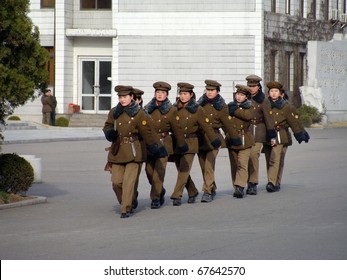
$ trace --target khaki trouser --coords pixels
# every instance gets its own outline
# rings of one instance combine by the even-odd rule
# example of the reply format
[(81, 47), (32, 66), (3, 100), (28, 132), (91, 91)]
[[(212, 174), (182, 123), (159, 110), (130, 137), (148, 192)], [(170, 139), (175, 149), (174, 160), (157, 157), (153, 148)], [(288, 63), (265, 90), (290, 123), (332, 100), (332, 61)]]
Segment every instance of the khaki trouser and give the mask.
[[(284, 159), (285, 153), (284, 151), (284, 155), (282, 155), (283, 151), (283, 149), (288, 147), (286, 147), (280, 144), (277, 145), (272, 147), (268, 146), (264, 146), (264, 150), (266, 159), (267, 171), (268, 182), (271, 182), (273, 185), (278, 186), (278, 180), (281, 181), (281, 178), (283, 173)], [(281, 158), (283, 158), (283, 162), (281, 164)], [(280, 167), (282, 164), (282, 169), (280, 172)], [(279, 178), (280, 175), (280, 180)]]
[(143, 163), (142, 162), (138, 164), (140, 164), (140, 166), (138, 172), (137, 179), (135, 183), (134, 190), (134, 194), (133, 201), (136, 201), (138, 197), (138, 191), (139, 179), (142, 168)]
[(51, 125), (51, 112), (45, 112), (47, 113), (42, 113), (42, 123), (44, 124)]
[[(288, 147), (289, 146), (283, 146), (281, 153), (279, 167), (278, 173), (275, 186), (279, 186), (281, 183), (282, 177), (284, 169), (284, 165), (285, 157)], [(265, 154), (267, 166), (267, 170), (268, 168), (268, 163), (270, 158), (271, 152), (271, 148), (270, 151), (265, 150)]]
[(263, 145), (264, 144), (260, 142), (256, 142), (254, 146), (252, 146), (251, 151), (250, 158), (248, 166), (248, 171), (249, 175), (248, 182), (256, 184), (260, 183), (259, 182), (259, 161), (260, 153)]
[(182, 155), (175, 155), (175, 164), (178, 171), (177, 179), (174, 191), (171, 196), (171, 199), (178, 199), (182, 197), (183, 191), (185, 186), (187, 187), (188, 195), (189, 197), (194, 196), (199, 192), (196, 188), (189, 175), (192, 167), (193, 161), (195, 154), (186, 154)]
[(112, 174), (111, 176), (112, 186), (115, 193), (118, 201), (121, 205), (120, 209), (121, 213), (131, 212), (132, 206), (132, 201), (133, 203), (135, 185), (138, 178), (141, 163), (133, 162), (123, 164), (112, 164)]
[(230, 149), (228, 148), (229, 157), (231, 169), (231, 174), (234, 188), (236, 186), (243, 187), (243, 188), (247, 185), (248, 175), (248, 164), (250, 156), (251, 151), (251, 147), (243, 150), (238, 150)]
[(151, 189), (150, 196), (151, 200), (159, 199), (163, 189), (163, 185), (165, 176), (166, 168), (168, 160), (168, 157), (158, 158), (157, 158), (149, 156), (148, 155), (145, 169), (148, 180), (151, 185)]
[(213, 150), (209, 151), (200, 151), (198, 154), (199, 163), (200, 165), (204, 181), (202, 191), (211, 194), (213, 190), (216, 190), (215, 177), (214, 175), (215, 171), (215, 166), (216, 160), (219, 150)]

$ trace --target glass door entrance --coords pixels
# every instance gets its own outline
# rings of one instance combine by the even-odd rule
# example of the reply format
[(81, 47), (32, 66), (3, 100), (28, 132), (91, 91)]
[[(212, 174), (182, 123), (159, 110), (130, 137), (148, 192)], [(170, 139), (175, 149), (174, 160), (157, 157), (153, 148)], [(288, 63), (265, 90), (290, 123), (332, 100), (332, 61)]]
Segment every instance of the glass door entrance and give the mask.
[(81, 83), (80, 87), (81, 91), (81, 108), (82, 112), (89, 113), (107, 113), (111, 108), (111, 81), (107, 78), (111, 77), (111, 60), (105, 59), (81, 59)]

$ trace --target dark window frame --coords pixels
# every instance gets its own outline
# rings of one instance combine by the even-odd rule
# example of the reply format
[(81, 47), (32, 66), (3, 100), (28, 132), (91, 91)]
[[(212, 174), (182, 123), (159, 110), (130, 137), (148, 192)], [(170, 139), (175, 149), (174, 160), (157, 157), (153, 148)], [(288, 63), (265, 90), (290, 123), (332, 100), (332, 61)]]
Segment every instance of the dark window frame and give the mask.
[(111, 10), (112, 8), (112, 0), (80, 0), (80, 10)]
[(50, 9), (55, 8), (55, 0), (41, 0), (40, 3), (41, 10), (42, 9)]

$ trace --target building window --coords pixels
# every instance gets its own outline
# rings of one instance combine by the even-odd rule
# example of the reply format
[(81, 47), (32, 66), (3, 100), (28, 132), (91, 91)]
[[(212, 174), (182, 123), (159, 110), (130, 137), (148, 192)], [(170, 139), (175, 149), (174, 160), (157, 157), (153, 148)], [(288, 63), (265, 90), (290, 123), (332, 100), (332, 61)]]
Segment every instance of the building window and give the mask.
[(302, 17), (304, 17), (304, 0), (300, 0), (299, 7), (299, 15)]
[(311, 3), (311, 13), (310, 13), (312, 18), (315, 19), (316, 19), (316, 0), (313, 0)]
[(330, 2), (329, 0), (325, 0), (324, 5), (325, 3), (324, 8), (324, 18), (325, 20), (329, 20), (329, 13), (330, 7), (329, 9)]
[(272, 50), (271, 52), (271, 56), (270, 60), (271, 58), (270, 67), (270, 79), (271, 81), (275, 81), (276, 79), (276, 73), (278, 73), (278, 71), (276, 71), (276, 70), (278, 66), (278, 60), (276, 59), (277, 57), (277, 52), (276, 50)]
[(49, 60), (46, 66), (47, 71), (48, 69), (49, 75), (49, 84), (50, 86), (54, 86), (55, 82), (53, 81), (55, 81), (54, 77), (55, 73), (55, 56), (54, 58), (55, 52), (53, 47), (47, 47), (46, 49), (48, 50), (49, 54)]
[(290, 0), (286, 0), (285, 3), (285, 13), (287, 14), (291, 14), (290, 9), (291, 1)]
[(55, 6), (55, 0), (41, 0), (41, 8), (54, 8)]
[(82, 9), (111, 9), (112, 5), (112, 0), (81, 0), (80, 3), (81, 10)]
[(347, 0), (344, 0), (343, 3), (343, 8), (342, 6), (343, 13), (346, 13)]
[(276, 0), (271, 0), (271, 12), (276, 13)]

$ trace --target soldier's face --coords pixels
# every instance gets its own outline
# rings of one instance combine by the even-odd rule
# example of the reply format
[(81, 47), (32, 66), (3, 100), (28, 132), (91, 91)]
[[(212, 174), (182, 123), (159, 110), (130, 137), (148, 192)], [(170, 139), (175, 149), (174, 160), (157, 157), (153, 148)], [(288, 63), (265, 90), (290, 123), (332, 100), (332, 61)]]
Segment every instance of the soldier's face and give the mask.
[(212, 99), (216, 97), (218, 93), (217, 89), (206, 89), (206, 96), (210, 99)]
[(273, 88), (269, 90), (269, 95), (271, 99), (275, 101), (279, 99), (278, 98), (282, 95), (281, 94), (280, 90), (276, 88)]
[(168, 95), (168, 93), (166, 91), (162, 90), (156, 90), (155, 93), (155, 98), (156, 100), (161, 102), (162, 101), (166, 100), (166, 99)]
[(259, 90), (259, 86), (257, 85), (249, 85), (248, 87), (250, 88), (250, 92), (252, 95), (256, 94)]
[(241, 103), (245, 101), (247, 98), (248, 97), (244, 94), (240, 92), (236, 92), (235, 97), (235, 99), (237, 103)]
[(119, 101), (122, 106), (126, 106), (130, 104), (132, 99), (132, 96), (130, 95), (125, 95), (123, 96), (119, 96)]
[(185, 103), (189, 101), (192, 97), (192, 94), (189, 92), (183, 92), (183, 91), (179, 93), (179, 98), (181, 102)]

